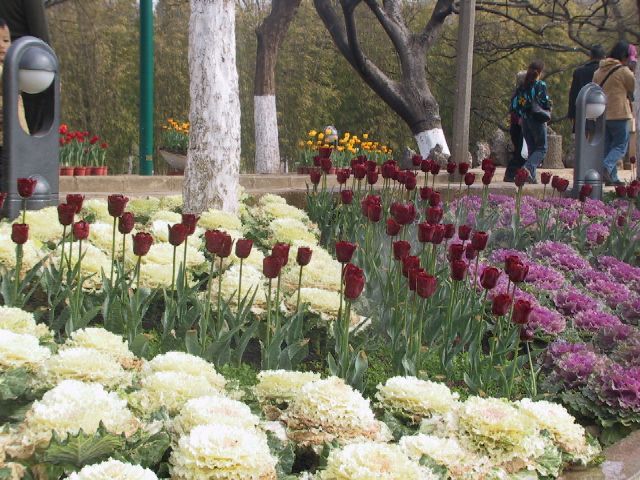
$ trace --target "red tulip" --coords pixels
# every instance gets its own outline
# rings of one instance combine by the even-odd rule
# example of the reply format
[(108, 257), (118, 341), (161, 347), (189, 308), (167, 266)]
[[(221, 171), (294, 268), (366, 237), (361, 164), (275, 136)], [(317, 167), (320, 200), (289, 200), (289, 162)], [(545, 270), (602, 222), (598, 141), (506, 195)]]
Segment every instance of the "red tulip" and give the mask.
[(186, 225), (188, 228), (188, 235), (193, 235), (195, 231), (197, 223), (200, 217), (194, 214), (184, 213), (182, 215), (182, 224)]
[(356, 244), (344, 241), (338, 241), (335, 245), (336, 253), (336, 257), (339, 262), (345, 264), (349, 263), (356, 249)]
[(331, 147), (320, 147), (319, 149), (318, 147), (319, 156), (322, 158), (329, 158), (332, 152), (333, 148)]
[(528, 170), (524, 168), (521, 168), (516, 171), (515, 178), (515, 183), (517, 187), (522, 187), (528, 180), (530, 175)]
[(129, 234), (133, 230), (135, 223), (135, 218), (132, 212), (124, 212), (118, 219), (118, 231), (122, 234)]
[(623, 227), (626, 223), (626, 219), (623, 215), (619, 215), (617, 219), (617, 224), (619, 227)]
[(423, 158), (418, 154), (414, 154), (411, 159), (412, 161), (412, 165), (416, 167), (421, 165), (423, 161)]
[(150, 233), (144, 232), (137, 232), (133, 237), (133, 251), (136, 256), (145, 256), (149, 251), (153, 243), (153, 238)]
[(83, 220), (73, 223), (73, 235), (76, 240), (83, 240), (87, 239), (89, 235), (90, 227), (88, 223)]
[(354, 300), (360, 296), (365, 286), (365, 279), (364, 272), (359, 268), (351, 264), (348, 264), (345, 269), (344, 278), (344, 294), (347, 299)]
[(396, 162), (392, 160), (389, 160), (382, 164), (381, 171), (382, 177), (385, 179), (389, 179), (393, 178), (394, 174), (395, 171), (397, 167)]
[(427, 219), (426, 221), (431, 224), (437, 224), (442, 220), (443, 216), (443, 209), (440, 207), (429, 207), (427, 210), (427, 216), (426, 214)]
[(282, 268), (281, 258), (272, 254), (271, 256), (264, 257), (263, 262), (263, 273), (266, 278), (270, 279), (274, 279), (278, 277)]
[(14, 223), (16, 224), (12, 224), (12, 229), (11, 238), (14, 243), (18, 245), (22, 245), (28, 241), (29, 235), (29, 224), (20, 224)]
[(66, 226), (73, 224), (76, 211), (76, 207), (70, 204), (64, 203), (60, 203), (57, 208), (58, 214), (58, 219), (61, 225)]
[(519, 256), (515, 255), (510, 255), (505, 258), (505, 269), (504, 269), (507, 275), (509, 275), (509, 273), (513, 267), (513, 266), (517, 264), (521, 264), (522, 262)]
[(321, 170), (325, 173), (330, 173), (330, 172), (333, 167), (332, 162), (330, 158), (322, 158), (321, 161)]
[(378, 172), (376, 171), (368, 171), (367, 174), (367, 182), (369, 185), (373, 185), (377, 183), (378, 179)]
[(458, 171), (460, 175), (465, 175), (468, 171), (470, 167), (470, 164), (465, 162), (460, 162), (462, 163), (458, 164)]
[(483, 288), (487, 290), (493, 289), (497, 284), (497, 282), (502, 272), (497, 268), (491, 266), (484, 269), (480, 276), (480, 283)]
[(511, 296), (507, 294), (504, 293), (496, 295), (493, 299), (492, 304), (492, 314), (499, 316), (505, 315), (509, 312), (511, 305)]
[(430, 201), (431, 195), (433, 193), (433, 189), (429, 187), (422, 187), (419, 189), (420, 197), (423, 201), (424, 200)]
[(519, 336), (521, 341), (527, 342), (532, 341), (535, 337), (535, 330), (529, 327), (521, 327)]
[(437, 245), (441, 244), (444, 238), (445, 229), (443, 225), (439, 224), (438, 224), (434, 226), (433, 237), (432, 235), (431, 243)]
[(409, 256), (411, 249), (411, 244), (407, 241), (402, 240), (393, 242), (393, 252), (395, 260), (401, 260)]
[(405, 189), (408, 191), (414, 191), (417, 185), (417, 179), (415, 175), (413, 173), (409, 172), (406, 176), (406, 178), (404, 183)]
[(342, 190), (341, 192), (340, 190), (341, 203), (345, 205), (349, 205), (352, 204), (353, 198), (353, 191), (351, 190)]
[(431, 165), (430, 172), (432, 175), (438, 175), (440, 171), (440, 166), (437, 162), (433, 161), (432, 161)]
[(549, 172), (542, 172), (541, 175), (541, 182), (543, 185), (547, 185), (551, 182), (552, 174)]
[(493, 173), (485, 172), (482, 177), (481, 180), (483, 184), (487, 186), (490, 185), (493, 177)]
[(218, 255), (222, 248), (222, 244), (224, 241), (224, 232), (217, 230), (206, 230), (205, 233), (205, 247), (208, 252), (214, 255)]
[(467, 172), (464, 176), (464, 182), (466, 186), (472, 186), (475, 181), (475, 174), (471, 172)]
[(441, 194), (438, 192), (432, 192), (429, 199), (429, 203), (431, 207), (436, 207), (440, 205), (441, 201)]
[(552, 178), (551, 183), (553, 189), (557, 189), (558, 187), (558, 182), (560, 179), (560, 177), (556, 175), (555, 174)]
[(465, 278), (467, 271), (467, 263), (462, 260), (455, 260), (450, 263), (451, 271), (451, 278), (455, 281), (461, 281)]
[(392, 215), (395, 219), (400, 225), (407, 225), (412, 223), (415, 219), (417, 213), (414, 205), (412, 202), (409, 202), (405, 204), (400, 203), (396, 203), (392, 204), (390, 209)]
[(399, 170), (397, 173), (396, 178), (397, 182), (404, 186), (404, 185), (406, 182), (408, 172), (405, 170)]
[(235, 256), (241, 259), (245, 259), (248, 258), (251, 252), (253, 245), (253, 240), (243, 238), (236, 241), (235, 250)]
[(26, 178), (17, 178), (17, 187), (19, 195), (23, 198), (30, 198), (33, 194), (35, 190), (37, 183), (37, 179), (32, 177)]
[(416, 278), (416, 293), (422, 298), (430, 298), (435, 293), (437, 286), (437, 278), (424, 272), (420, 272)]
[(319, 184), (322, 177), (321, 171), (317, 170), (311, 170), (309, 176), (310, 174), (310, 180), (313, 185), (317, 185)]
[(530, 302), (522, 299), (517, 299), (514, 305), (511, 321), (512, 319), (512, 322), (521, 325), (526, 325), (529, 321), (529, 316), (532, 310), (532, 306)]
[(218, 251), (218, 256), (222, 258), (226, 258), (230, 256), (232, 251), (233, 241), (232, 237), (226, 233), (223, 233), (222, 241), (219, 252)]
[(456, 163), (452, 161), (448, 161), (446, 168), (448, 174), (454, 174), (457, 168), (457, 164)]
[(433, 163), (431, 159), (426, 159), (422, 161), (420, 165), (421, 171), (425, 173), (429, 173), (431, 170), (432, 163)]
[(408, 270), (407, 278), (410, 291), (415, 291), (417, 287), (417, 276), (421, 273), (426, 273), (426, 271), (422, 268), (417, 267), (419, 268), (412, 268)]
[(353, 170), (353, 174), (356, 179), (361, 180), (365, 178), (367, 174), (367, 169), (365, 165), (361, 164), (357, 164), (352, 167)]
[(640, 186), (633, 184), (631, 184), (627, 186), (627, 194), (628, 198), (634, 199), (638, 197), (638, 195), (640, 192)]
[(471, 243), (468, 243), (465, 248), (465, 258), (470, 261), (475, 259), (478, 253), (476, 249), (474, 248), (473, 247)]
[(455, 233), (455, 225), (453, 224), (445, 224), (444, 227), (444, 238), (448, 240), (449, 239), (453, 238), (453, 237)]
[(569, 185), (569, 180), (561, 178), (558, 180), (558, 184), (557, 191), (561, 193), (566, 191)]
[(59, 127), (59, 134), (62, 135), (66, 135), (68, 132), (68, 126), (65, 124), (61, 124)]
[(181, 223), (177, 223), (168, 227), (169, 231), (169, 243), (174, 246), (178, 246), (182, 244), (186, 239), (188, 235), (189, 227)]
[(129, 200), (129, 198), (121, 194), (108, 195), (108, 210), (109, 214), (113, 217), (120, 217), (124, 211)]
[(392, 237), (398, 235), (400, 231), (401, 227), (394, 219), (390, 217), (390, 218), (387, 219), (386, 224), (386, 234)]
[(458, 228), (458, 236), (461, 240), (465, 241), (469, 239), (472, 228), (468, 225), (460, 225)]
[(299, 247), (297, 251), (296, 261), (299, 266), (305, 266), (309, 264), (311, 260), (312, 255), (312, 251), (311, 248), (307, 247)]
[(471, 243), (474, 249), (478, 251), (483, 251), (486, 247), (488, 240), (488, 233), (480, 231), (475, 231), (471, 239)]
[(347, 167), (342, 169), (338, 169), (336, 173), (337, 178), (337, 182), (342, 185), (343, 184), (345, 184), (348, 180), (350, 176), (350, 171)]
[(84, 199), (84, 195), (80, 194), (67, 194), (66, 199), (66, 204), (74, 206), (75, 210), (75, 213), (79, 213), (82, 209)]
[(462, 243), (453, 243), (449, 245), (448, 254), (448, 260), (451, 262), (455, 260), (461, 260), (464, 253), (464, 247)]
[(486, 172), (486, 171), (490, 171), (491, 169), (495, 169), (495, 168), (494, 164), (491, 158), (486, 157), (488, 158), (483, 159), (481, 163), (481, 169)]
[(514, 263), (510, 268), (508, 275), (511, 282), (516, 283), (520, 283), (526, 280), (529, 269), (528, 265), (520, 263)]
[(372, 205), (382, 205), (380, 196), (374, 195), (367, 195), (361, 202), (361, 211), (362, 215), (368, 218), (369, 214), (369, 207)]
[(289, 257), (290, 245), (286, 243), (278, 242), (272, 248), (272, 255), (279, 257), (281, 260), (281, 266), (284, 268), (288, 263)]
[(371, 160), (367, 160), (365, 164), (368, 172), (378, 171), (378, 167), (377, 162)]
[(435, 226), (425, 222), (418, 224), (418, 238), (419, 242), (424, 243), (431, 242), (434, 234)]
[(581, 186), (579, 193), (579, 201), (581, 202), (585, 202), (587, 198), (591, 195), (593, 189), (592, 185), (588, 184), (585, 184)]
[(416, 269), (420, 267), (420, 261), (419, 257), (415, 256), (408, 255), (402, 259), (402, 275), (408, 278), (409, 270)]
[(367, 212), (367, 216), (368, 220), (374, 223), (375, 223), (379, 222), (382, 216), (382, 205), (377, 203), (371, 203), (368, 207)]
[(626, 197), (626, 187), (623, 185), (616, 185), (615, 188), (616, 196), (620, 198), (622, 198)]

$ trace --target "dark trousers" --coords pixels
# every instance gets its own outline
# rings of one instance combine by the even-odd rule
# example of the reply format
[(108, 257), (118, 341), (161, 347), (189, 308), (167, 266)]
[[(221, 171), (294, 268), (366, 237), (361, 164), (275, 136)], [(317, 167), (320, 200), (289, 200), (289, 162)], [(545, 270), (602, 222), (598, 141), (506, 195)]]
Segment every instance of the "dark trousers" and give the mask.
[(47, 97), (45, 92), (38, 94), (28, 94), (23, 92), (22, 97), (27, 125), (31, 134), (37, 133), (45, 128), (45, 112), (47, 101)]
[(522, 168), (526, 160), (522, 157), (521, 153), (524, 139), (522, 129), (520, 125), (516, 123), (511, 123), (510, 129), (509, 131), (514, 150), (505, 172), (505, 179), (513, 180), (518, 169)]

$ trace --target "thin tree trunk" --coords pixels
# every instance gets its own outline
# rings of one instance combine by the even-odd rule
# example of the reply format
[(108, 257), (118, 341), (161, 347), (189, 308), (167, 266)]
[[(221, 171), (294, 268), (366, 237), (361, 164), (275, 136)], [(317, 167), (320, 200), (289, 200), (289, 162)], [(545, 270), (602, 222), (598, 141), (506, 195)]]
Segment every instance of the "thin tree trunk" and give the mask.
[(190, 132), (188, 156), (183, 188), (185, 212), (199, 213), (213, 207), (229, 212), (237, 212), (241, 139), (240, 134), (240, 110), (238, 76), (236, 66), (235, 21), (235, 4), (233, 0), (191, 0), (191, 14), (189, 28), (190, 114)]
[(302, 0), (273, 0), (270, 13), (256, 30), (257, 42), (256, 68), (254, 86), (254, 118), (256, 151), (255, 156), (255, 165), (256, 173), (275, 173), (280, 171), (280, 161), (279, 142), (276, 101), (276, 87), (275, 72), (279, 48)]

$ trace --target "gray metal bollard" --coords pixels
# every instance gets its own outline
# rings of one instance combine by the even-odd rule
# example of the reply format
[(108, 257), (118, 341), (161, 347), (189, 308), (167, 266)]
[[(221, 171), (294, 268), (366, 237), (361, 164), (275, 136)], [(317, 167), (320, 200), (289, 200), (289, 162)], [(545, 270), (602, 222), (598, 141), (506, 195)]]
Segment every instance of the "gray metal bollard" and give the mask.
[[(578, 197), (581, 186), (588, 183), (593, 186), (591, 198), (601, 200), (603, 189), (602, 181), (603, 175), (604, 142), (605, 132), (605, 115), (607, 100), (603, 90), (600, 86), (594, 83), (589, 83), (580, 90), (576, 102), (576, 116), (575, 133), (576, 151), (572, 196)], [(593, 131), (586, 132), (586, 120), (593, 120)]]
[[(0, 162), (0, 191), (8, 193), (2, 212), (5, 217), (15, 218), (22, 207), (22, 201), (17, 192), (17, 178), (36, 177), (38, 181), (34, 195), (27, 202), (27, 208), (32, 210), (58, 204), (59, 188), (59, 154), (60, 90), (58, 60), (52, 49), (40, 39), (27, 36), (19, 39), (10, 47), (5, 58), (3, 74), (3, 108), (4, 140)], [(18, 102), (21, 90), (31, 94), (43, 92), (47, 100), (42, 130), (28, 134), (20, 127), (18, 113)]]

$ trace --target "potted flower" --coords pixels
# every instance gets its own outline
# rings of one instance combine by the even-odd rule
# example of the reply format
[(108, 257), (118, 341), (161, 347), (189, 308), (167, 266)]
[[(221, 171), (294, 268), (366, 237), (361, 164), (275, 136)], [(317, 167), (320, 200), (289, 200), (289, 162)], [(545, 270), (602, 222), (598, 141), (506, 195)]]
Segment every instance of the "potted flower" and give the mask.
[(173, 171), (182, 173), (186, 167), (187, 151), (189, 139), (189, 122), (184, 122), (180, 123), (169, 117), (166, 125), (162, 126), (161, 146), (159, 150), (160, 155), (169, 165)]
[(99, 135), (92, 135), (87, 131), (71, 131), (66, 124), (62, 124), (59, 129), (60, 139), (59, 137), (60, 150), (59, 154), (60, 170), (60, 175), (72, 175), (76, 176), (95, 175), (106, 175), (107, 169), (105, 165), (106, 151), (108, 144), (100, 139)]

